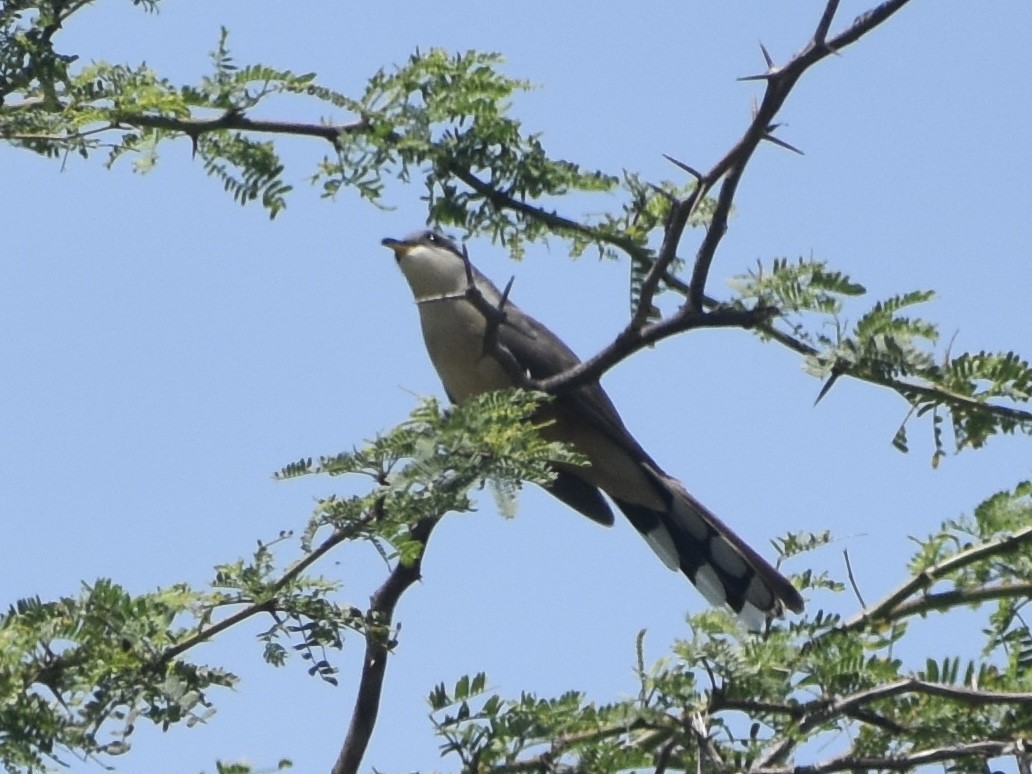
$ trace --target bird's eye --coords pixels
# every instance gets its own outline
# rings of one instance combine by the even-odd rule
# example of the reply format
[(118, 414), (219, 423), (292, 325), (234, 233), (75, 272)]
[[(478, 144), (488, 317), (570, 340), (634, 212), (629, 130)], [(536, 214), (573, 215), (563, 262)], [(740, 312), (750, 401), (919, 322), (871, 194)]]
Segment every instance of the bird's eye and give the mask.
[(426, 238), (428, 242), (432, 244), (436, 244), (439, 242), (439, 238), (437, 234), (433, 232), (428, 233)]

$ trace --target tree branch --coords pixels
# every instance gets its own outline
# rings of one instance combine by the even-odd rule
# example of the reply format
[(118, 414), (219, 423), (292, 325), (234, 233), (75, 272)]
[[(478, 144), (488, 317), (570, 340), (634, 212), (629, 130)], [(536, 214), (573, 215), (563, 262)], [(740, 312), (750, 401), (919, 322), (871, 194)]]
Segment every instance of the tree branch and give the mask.
[(630, 239), (592, 227), (513, 197), (478, 178), (472, 171), (452, 161), (448, 161), (447, 170), (477, 193), (500, 209), (509, 209), (543, 223), (556, 232), (569, 232), (582, 235), (592, 240), (608, 244), (621, 250), (636, 260), (644, 259), (649, 252)]
[(180, 117), (138, 113), (119, 114), (113, 123), (115, 128), (125, 125), (142, 128), (150, 128), (178, 132), (193, 137), (216, 131), (231, 130), (313, 137), (327, 140), (336, 147), (339, 134), (357, 134), (370, 130), (370, 125), (365, 119), (348, 124), (314, 124), (297, 122), (253, 119), (247, 117), (243, 112), (231, 110), (212, 118)]
[(910, 618), (916, 615), (923, 615), (929, 612), (938, 612), (956, 607), (1003, 599), (1022, 599), (1032, 598), (1032, 583), (1012, 583), (1014, 584), (992, 585), (988, 584), (973, 588), (966, 588), (924, 595), (898, 604), (893, 610), (895, 619)]
[[(391, 625), (395, 608), (400, 598), (408, 588), (421, 578), (422, 551), (420, 556), (409, 565), (399, 561), (387, 579), (373, 595), (367, 617), (366, 646), (363, 670), (347, 735), (337, 760), (332, 769), (332, 774), (353, 774), (357, 772), (372, 735), (378, 715), (390, 644), (385, 636)], [(431, 533), (441, 517), (436, 516), (421, 519), (411, 529), (411, 537), (425, 548)]]
[[(857, 18), (850, 27), (829, 41), (823, 40), (838, 4), (837, 0), (829, 0), (813, 39), (782, 68), (771, 68), (763, 77), (768, 84), (763, 100), (743, 135), (708, 172), (699, 173), (686, 165), (674, 162), (697, 177), (697, 184), (690, 194), (673, 207), (660, 250), (642, 283), (637, 309), (628, 324), (604, 350), (578, 366), (542, 382), (540, 388), (552, 393), (597, 379), (608, 369), (642, 347), (666, 337), (695, 327), (752, 327), (770, 320), (772, 311), (760, 310), (751, 316), (736, 309), (737, 321), (728, 320), (704, 322), (703, 318), (718, 312), (705, 313), (705, 288), (714, 255), (723, 237), (739, 181), (755, 149), (770, 132), (773, 119), (784, 103), (798, 78), (811, 66), (829, 54), (850, 44), (891, 16), (910, 0), (889, 0)], [(715, 208), (705, 236), (697, 251), (685, 304), (671, 316), (651, 325), (645, 323), (661, 281), (667, 277), (689, 219), (699, 203), (722, 178)]]
[[(949, 573), (991, 556), (1006, 554), (1032, 542), (1032, 527), (1026, 527), (1007, 536), (983, 543), (953, 555), (913, 576), (873, 606), (862, 611), (835, 628), (814, 639), (814, 643), (833, 633), (845, 633), (862, 630), (872, 623), (898, 619), (924, 611), (927, 607), (918, 600), (904, 604), (907, 599), (919, 591), (929, 588), (937, 581)], [(954, 593), (963, 594), (967, 592), (973, 600), (977, 597), (977, 590), (961, 590)], [(1024, 585), (1014, 586), (1020, 591)]]
[[(847, 364), (836, 372), (840, 376), (847, 376), (865, 382), (891, 389), (909, 401), (911, 395), (921, 396), (931, 402), (944, 404), (954, 408), (982, 412), (1020, 424), (1032, 425), (1032, 412), (1002, 405), (983, 402), (974, 397), (956, 393), (938, 387), (918, 384), (913, 382), (860, 371)], [(771, 323), (757, 326), (762, 333), (778, 343), (799, 354), (809, 357), (818, 355), (819, 351), (809, 344), (773, 327)], [(708, 299), (704, 302), (708, 306), (718, 304), (715, 300)]]
[(1032, 746), (1025, 740), (1009, 741), (981, 741), (957, 744), (934, 748), (928, 748), (894, 756), (855, 756), (847, 753), (811, 765), (789, 766), (754, 766), (749, 769), (749, 774), (827, 774), (844, 771), (910, 771), (924, 765), (949, 761), (968, 759), (984, 760), (1007, 755), (1023, 756), (1028, 755)]
[(857, 710), (872, 702), (908, 694), (921, 694), (938, 697), (969, 706), (979, 706), (995, 704), (1032, 704), (1032, 692), (996, 692), (927, 681), (914, 678), (908, 678), (855, 693), (829, 702), (823, 699), (812, 704), (818, 708), (800, 723), (799, 731), (804, 734), (837, 717), (850, 716)]
[(199, 631), (191, 637), (165, 650), (159, 657), (159, 663), (166, 663), (194, 647), (207, 641), (224, 631), (259, 613), (272, 612), (276, 609), (276, 594), (336, 546), (356, 535), (382, 512), (383, 501), (381, 497), (374, 507), (372, 514), (356, 523), (347, 529), (337, 529), (316, 548), (286, 571), (271, 587), (271, 593), (268, 599), (251, 604), (229, 617)]
[[(698, 327), (762, 327), (773, 339), (806, 356), (817, 351), (772, 328), (769, 313), (722, 312), (710, 320), (699, 312), (712, 306), (703, 293), (714, 254), (723, 236), (739, 180), (755, 148), (770, 132), (770, 124), (798, 79), (811, 65), (859, 39), (902, 7), (909, 0), (889, 0), (857, 18), (850, 27), (829, 41), (826, 37), (839, 3), (835, 0), (827, 3), (811, 41), (782, 68), (768, 67), (768, 72), (759, 77), (768, 83), (764, 99), (742, 137), (704, 174), (678, 161), (673, 162), (697, 178), (696, 189), (673, 207), (661, 248), (643, 282), (638, 308), (627, 326), (606, 349), (571, 370), (535, 385), (552, 393), (589, 383), (635, 352), (662, 339)], [(339, 135), (367, 132), (373, 127), (365, 119), (346, 124), (319, 124), (251, 119), (241, 111), (230, 110), (210, 118), (183, 117), (140, 113), (117, 113), (111, 127), (128, 126), (180, 132), (192, 138), (211, 132), (229, 130), (316, 137), (336, 145)], [(448, 171), (495, 206), (516, 211), (559, 231), (571, 232), (613, 246), (637, 260), (651, 260), (650, 253), (632, 240), (594, 228), (515, 198), (486, 183), (469, 170), (451, 162), (447, 166)], [(685, 228), (697, 205), (723, 177), (713, 220), (697, 252), (690, 285), (680, 282), (669, 271)], [(909, 392), (973, 410), (985, 411), (1016, 422), (1032, 424), (1032, 413), (1006, 407), (984, 404), (967, 396), (948, 394), (939, 389), (847, 371), (848, 375), (895, 390), (905, 396)], [(661, 281), (685, 293), (687, 300), (683, 308), (667, 319), (646, 326), (647, 313)], [(61, 138), (33, 138), (74, 140), (88, 132)], [(16, 110), (23, 106), (13, 105), (3, 109)]]
[(537, 382), (536, 389), (552, 393), (562, 392), (596, 380), (609, 369), (639, 350), (668, 337), (696, 328), (752, 328), (766, 322), (778, 311), (774, 309), (761, 307), (750, 310), (722, 307), (708, 312), (696, 311), (683, 306), (681, 312), (640, 329), (629, 326), (620, 333), (616, 339), (595, 355), (562, 373)]
[[(810, 772), (825, 770), (809, 766), (795, 767), (773, 767), (774, 762), (784, 759), (795, 745), (794, 739), (803, 738), (820, 726), (839, 717), (856, 718), (865, 711), (870, 703), (908, 694), (921, 694), (938, 697), (969, 706), (1000, 704), (1032, 705), (1032, 692), (996, 692), (908, 678), (830, 700), (824, 697), (800, 706), (787, 713), (800, 718), (796, 734), (784, 736), (773, 743), (756, 761), (750, 772), (754, 774), (767, 773)], [(727, 705), (727, 709), (750, 708), (747, 701), (737, 705)], [(847, 754), (831, 761), (859, 760)], [(899, 757), (900, 761), (911, 759), (911, 755)], [(842, 769), (830, 768), (826, 771), (837, 771)], [(871, 764), (870, 768), (876, 769), (880, 766)], [(949, 760), (948, 756), (935, 760)]]
[[(838, 0), (829, 0), (813, 37), (804, 49), (797, 54), (782, 68), (768, 67), (768, 71), (759, 77), (766, 81), (766, 90), (762, 101), (740, 140), (708, 172), (698, 175), (698, 184), (692, 194), (675, 207), (656, 262), (643, 282), (640, 305), (646, 309), (650, 308), (661, 277), (665, 274), (674, 260), (687, 221), (701, 197), (720, 180), (724, 178), (707, 233), (696, 253), (687, 305), (694, 310), (701, 309), (709, 270), (717, 248), (724, 235), (739, 180), (755, 149), (772, 131), (772, 122), (799, 78), (809, 67), (831, 54), (849, 45), (890, 17), (910, 0), (888, 0), (857, 18), (850, 27), (829, 41), (825, 39), (838, 5)], [(644, 319), (636, 315), (638, 323)]]

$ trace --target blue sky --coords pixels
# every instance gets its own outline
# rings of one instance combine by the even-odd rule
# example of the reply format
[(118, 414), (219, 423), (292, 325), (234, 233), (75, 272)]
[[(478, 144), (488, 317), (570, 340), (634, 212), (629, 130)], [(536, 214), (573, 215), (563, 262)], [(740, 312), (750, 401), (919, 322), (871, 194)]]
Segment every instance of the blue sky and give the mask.
[[(298, 457), (339, 452), (403, 420), (421, 395), (443, 393), (424, 353), (410, 294), (380, 238), (405, 234), (424, 223), (420, 187), (390, 186), (388, 211), (374, 209), (348, 193), (329, 203), (304, 184), (325, 149), (313, 140), (283, 143), (294, 194), (274, 223), (256, 207), (240, 208), (204, 173), (185, 140), (165, 147), (157, 170), (146, 176), (71, 157), (65, 165), (1, 146), (0, 381), (1, 601), (75, 593), (81, 582), (109, 576), (136, 592), (212, 576), (212, 565), (249, 554), (255, 542), (303, 525), (316, 499), (351, 485), (334, 479), (273, 482), (270, 473)], [(711, 272), (711, 294), (726, 293), (726, 279), (773, 257), (817, 256), (868, 286), (872, 299), (928, 287), (940, 295), (924, 312), (959, 349), (1031, 351), (1027, 309), (1032, 267), (1030, 103), (1023, 79), (1032, 5), (915, 2), (864, 40), (806, 74), (782, 112), (781, 136), (807, 155), (763, 146), (745, 175), (732, 224)], [(632, 168), (652, 179), (678, 178), (664, 152), (705, 169), (741, 135), (761, 87), (734, 80), (762, 68), (759, 41), (781, 62), (804, 44), (822, 3), (638, 2), (619, 10), (582, 2), (509, 5), (311, 2), (290, 13), (271, 2), (170, 3), (156, 17), (111, 0), (81, 13), (62, 34), (59, 47), (89, 59), (148, 63), (173, 80), (199, 77), (224, 24), (237, 60), (318, 73), (322, 83), (354, 94), (378, 67), (402, 62), (416, 47), (499, 51), (507, 73), (539, 85), (517, 99), (513, 110), (555, 155), (613, 172)], [(930, 468), (930, 428), (914, 424), (906, 457), (889, 445), (907, 407), (889, 391), (844, 381), (815, 409), (818, 387), (792, 354), (737, 331), (700, 331), (636, 355), (606, 376), (605, 384), (628, 425), (656, 459), (761, 550), (785, 531), (833, 529), (840, 541), (806, 562), (844, 576), (841, 551), (848, 548), (859, 585), (870, 601), (903, 580), (912, 535), (920, 536), (1030, 473), (1027, 439), (1002, 438)], [(633, 693), (634, 635), (647, 628), (647, 656), (658, 658), (704, 601), (681, 577), (667, 571), (626, 523), (605, 531), (536, 491), (526, 491), (514, 521), (500, 519), (487, 495), (478, 514), (449, 517), (432, 538), (422, 582), (401, 603), (402, 641), (389, 669), (381, 720), (366, 763), (387, 772), (455, 768), (437, 757), (423, 699), (435, 683), (484, 669), (503, 695), (583, 689), (601, 701)], [(337, 657), (339, 689), (307, 677), (299, 659), (276, 671), (262, 664), (257, 624), (194, 654), (242, 675), (238, 691), (216, 696), (219, 712), (207, 726), (164, 734), (141, 725), (118, 771), (211, 772), (216, 758), (270, 765), (287, 756), (304, 772), (327, 770), (343, 738), (362, 652), (356, 639)], [(516, 274), (513, 298), (585, 356), (607, 343), (627, 318), (626, 265), (567, 259), (562, 242), (532, 249), (519, 265), (484, 240), (469, 247), (479, 266), (499, 283)], [(370, 546), (340, 550), (321, 571), (344, 582), (344, 596), (362, 606), (385, 572)], [(947, 655), (973, 642), (930, 620), (912, 655)], [(291, 103), (263, 116), (294, 120), (344, 119), (322, 106)], [(569, 202), (573, 216), (617, 205), (615, 197)], [(811, 603), (850, 613), (856, 604), (844, 596)], [(843, 1), (843, 22), (868, 6)]]

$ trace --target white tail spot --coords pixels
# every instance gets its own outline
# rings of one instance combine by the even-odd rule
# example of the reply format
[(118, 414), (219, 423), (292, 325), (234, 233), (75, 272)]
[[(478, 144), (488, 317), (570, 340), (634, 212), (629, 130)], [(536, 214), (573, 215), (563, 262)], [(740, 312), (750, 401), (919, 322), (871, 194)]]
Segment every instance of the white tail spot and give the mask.
[(652, 530), (641, 533), (648, 544), (670, 570), (678, 571), (680, 567), (680, 562), (678, 552), (671, 536), (664, 526), (660, 525)]
[(693, 582), (709, 603), (715, 606), (720, 606), (725, 602), (726, 596), (724, 587), (713, 568), (708, 565), (704, 565), (699, 568), (693, 579)]

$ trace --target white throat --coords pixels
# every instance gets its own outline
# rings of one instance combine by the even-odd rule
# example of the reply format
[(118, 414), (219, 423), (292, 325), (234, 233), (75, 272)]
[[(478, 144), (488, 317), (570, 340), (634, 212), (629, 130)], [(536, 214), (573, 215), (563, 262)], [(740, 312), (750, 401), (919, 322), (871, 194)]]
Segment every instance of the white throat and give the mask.
[(467, 284), (466, 268), (463, 260), (449, 251), (417, 246), (401, 256), (398, 263), (417, 301), (437, 297), (448, 296), (465, 291)]

